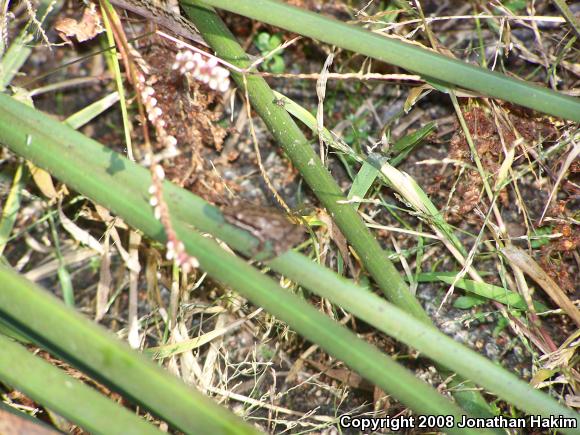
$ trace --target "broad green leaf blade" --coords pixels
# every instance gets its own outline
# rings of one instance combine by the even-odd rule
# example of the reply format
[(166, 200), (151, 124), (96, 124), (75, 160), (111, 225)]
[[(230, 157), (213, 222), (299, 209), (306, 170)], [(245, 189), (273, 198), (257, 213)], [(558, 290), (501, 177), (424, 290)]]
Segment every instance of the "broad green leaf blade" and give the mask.
[(433, 121), (413, 132), (397, 140), (390, 151), (390, 154), (394, 156), (389, 162), (392, 166), (396, 166), (402, 162), (422, 140), (435, 130), (437, 126), (436, 122)]
[(94, 102), (80, 110), (66, 119), (64, 122), (73, 128), (78, 129), (92, 120), (108, 109), (117, 102), (119, 101), (119, 93), (115, 91), (99, 100)]

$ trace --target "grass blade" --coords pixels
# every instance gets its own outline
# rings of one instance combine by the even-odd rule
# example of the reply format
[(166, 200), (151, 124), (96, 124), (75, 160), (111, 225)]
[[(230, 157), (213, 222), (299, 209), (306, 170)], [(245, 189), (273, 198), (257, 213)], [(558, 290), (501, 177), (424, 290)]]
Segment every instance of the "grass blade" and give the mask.
[[(160, 435), (162, 432), (125, 408), (100, 394), (95, 390), (50, 364), (41, 358), (33, 355), (22, 346), (0, 333), (0, 380), (24, 393), (36, 401), (56, 412), (94, 434), (113, 435)], [(19, 291), (22, 285), (28, 285), (19, 278), (14, 276), (6, 276), (8, 270), (1, 268), (0, 272), (3, 282), (16, 285), (10, 288), (14, 291)]]
[[(454, 85), (562, 118), (580, 122), (580, 100), (536, 85), (438, 54), (431, 51), (368, 31), (360, 27), (348, 24), (274, 0), (203, 0), (203, 3), (220, 8), (288, 30), (333, 45), (347, 49), (400, 67), (446, 85)], [(186, 0), (180, 3), (186, 7), (195, 8), (195, 3)]]
[(8, 269), (0, 265), (0, 281), (4, 283), (0, 290), (0, 317), (10, 326), (86, 373), (141, 405), (164, 420), (186, 433), (252, 434), (257, 432), (201, 394), (187, 387), (178, 380), (113, 337), (106, 331), (65, 306), (57, 299)]
[[(224, 251), (212, 240), (190, 230), (190, 223), (201, 229), (212, 228), (230, 243), (229, 234), (242, 231), (233, 227), (225, 231), (223, 218), (216, 209), (197, 198), (199, 218), (203, 218), (208, 225), (204, 226), (202, 219), (176, 221), (174, 227), (190, 253), (197, 257), (203, 269), (216, 279), (235, 288), (248, 298), (288, 324), (308, 339), (316, 343), (380, 387), (420, 413), (461, 416), (463, 412), (458, 407), (382, 353), (310, 306), (307, 302), (281, 288), (273, 280), (250, 266), (244, 261)], [(161, 224), (154, 217), (148, 201), (149, 172), (69, 128), (5, 96), (0, 94), (0, 140), (31, 158), (67, 183), (120, 215), (128, 223), (160, 241), (165, 240)], [(175, 419), (183, 415), (173, 416), (167, 406), (175, 408), (175, 402), (183, 400), (183, 390), (192, 396), (188, 406), (196, 409), (197, 413), (190, 411), (186, 417), (202, 424), (210, 424), (202, 419), (212, 416), (229, 429), (233, 424), (212, 407), (203, 411), (205, 402), (190, 390), (170, 384), (161, 392), (162, 385), (155, 386), (160, 375), (145, 364), (133, 367), (129, 373), (120, 359), (124, 358), (120, 344), (107, 343), (101, 331), (78, 316), (74, 316), (46, 295), (31, 291), (25, 292), (0, 291), (0, 313), (14, 325), (67, 358), (77, 355), (76, 363), (98, 378), (107, 377), (109, 383), (118, 383), (131, 398), (166, 419), (173, 418), (173, 423), (182, 430), (196, 426), (189, 420)], [(195, 203), (182, 201), (177, 191), (191, 200), (192, 195), (166, 183), (166, 197), (181, 204), (182, 211), (173, 214), (177, 219)], [(27, 146), (14, 131), (14, 122), (30, 133), (31, 139)], [(11, 118), (9, 108), (20, 111), (16, 118)], [(107, 364), (103, 365), (103, 349), (107, 349)], [(147, 386), (137, 379), (150, 379)]]
[[(14, 150), (30, 158), (35, 157), (35, 163), (52, 169), (53, 173), (67, 183), (118, 213), (130, 224), (134, 225), (158, 240), (163, 240), (161, 225), (154, 219), (148, 201), (147, 189), (150, 183), (149, 172), (53, 120), (0, 94), (0, 139)], [(343, 350), (335, 354), (385, 390), (396, 389), (400, 378), (407, 384), (407, 378), (397, 373), (394, 379), (388, 378), (384, 357), (377, 353), (368, 354), (363, 344), (349, 341), (343, 330), (338, 328), (324, 316), (309, 318), (312, 307), (284, 291), (263, 275), (229, 254), (225, 256), (212, 242), (189, 231), (191, 222), (203, 232), (210, 232), (237, 249), (250, 252), (259, 242), (240, 229), (225, 224), (219, 211), (188, 192), (166, 183), (166, 194), (178, 231), (191, 253), (198, 256), (203, 266), (213, 275), (232, 283), (247, 296), (312, 340), (328, 348), (330, 342)], [(457, 372), (472, 378), (487, 389), (530, 413), (576, 415), (548, 396), (534, 389), (508, 372), (432, 328), (427, 326), (373, 294), (352, 284), (296, 253), (289, 252), (273, 260), (271, 265), (274, 269), (347, 309), (384, 332), (414, 347)], [(35, 313), (27, 314), (31, 305), (25, 294), (22, 301), (4, 301), (0, 306), (17, 307), (25, 315), (32, 315), (31, 322), (39, 316)], [(15, 131), (14, 124), (34, 137), (30, 145), (26, 145), (26, 135)], [(90, 177), (85, 176), (89, 167), (93, 168)], [(331, 328), (327, 331), (319, 331), (319, 327)], [(420, 402), (412, 407), (427, 406)], [(9, 297), (21, 297), (17, 292)], [(84, 332), (79, 339), (86, 341)], [(381, 362), (377, 367), (373, 359)], [(18, 109), (18, 114), (10, 114)]]

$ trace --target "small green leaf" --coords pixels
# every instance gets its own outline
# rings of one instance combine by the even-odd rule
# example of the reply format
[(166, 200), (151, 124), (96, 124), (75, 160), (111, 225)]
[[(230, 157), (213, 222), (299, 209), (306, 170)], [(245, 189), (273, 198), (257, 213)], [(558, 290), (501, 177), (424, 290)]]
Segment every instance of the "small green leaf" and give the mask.
[(464, 309), (466, 310), (482, 304), (488, 301), (484, 298), (476, 296), (459, 296), (455, 301), (452, 306), (459, 309)]
[(260, 52), (265, 52), (269, 50), (269, 46), (270, 36), (271, 35), (266, 32), (260, 32), (255, 39), (255, 42), (256, 46)]
[(273, 50), (277, 48), (278, 46), (282, 44), (282, 39), (280, 35), (278, 34), (273, 34), (275, 35), (271, 35), (269, 39), (269, 50)]
[(540, 247), (549, 243), (550, 239), (546, 237), (537, 237), (539, 236), (552, 234), (554, 226), (545, 226), (547, 227), (542, 227), (535, 230), (533, 235), (534, 237), (530, 240), (530, 244), (533, 249), (541, 248)]
[(497, 324), (493, 331), (492, 336), (497, 337), (503, 330), (507, 328), (509, 324), (506, 318), (502, 316), (498, 320)]
[(283, 58), (281, 56), (275, 55), (267, 62), (267, 68), (268, 68), (270, 72), (278, 74), (283, 73), (285, 69), (285, 62)]
[[(495, 300), (510, 307), (523, 310), (529, 309), (522, 297), (518, 294), (501, 287), (482, 282), (478, 282), (468, 279), (456, 279), (457, 272), (430, 272), (420, 274), (416, 277), (419, 282), (426, 282), (441, 281), (470, 292), (472, 296), (477, 296)], [(546, 306), (538, 302), (534, 302), (535, 309), (541, 312), (549, 310)]]

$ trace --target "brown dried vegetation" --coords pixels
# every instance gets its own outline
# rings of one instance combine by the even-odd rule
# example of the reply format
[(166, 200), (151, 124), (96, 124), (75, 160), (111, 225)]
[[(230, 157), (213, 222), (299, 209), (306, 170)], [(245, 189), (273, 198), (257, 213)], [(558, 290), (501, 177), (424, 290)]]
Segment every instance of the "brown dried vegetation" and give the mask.
[[(162, 44), (156, 43), (143, 57), (152, 66), (155, 79), (154, 86), (159, 106), (162, 110), (167, 132), (176, 138), (181, 153), (176, 157), (162, 162), (168, 179), (212, 202), (217, 202), (216, 194), (223, 192), (223, 182), (212, 168), (208, 157), (215, 155), (215, 150), (220, 151), (227, 131), (217, 123), (223, 116), (222, 97), (220, 93), (197, 81), (188, 79), (170, 68), (175, 53)], [(159, 144), (153, 146), (155, 151), (163, 151), (163, 146)]]
[[(533, 148), (539, 143), (555, 139), (557, 135), (557, 131), (545, 117), (535, 117), (528, 111), (507, 109), (508, 123), (492, 115), (491, 110), (478, 106), (467, 108), (463, 115), (481, 163), (488, 177), (488, 184), (493, 185), (508, 148), (518, 145), (517, 154), (526, 156), (529, 148)], [(450, 141), (449, 158), (466, 164), (456, 167), (455, 173), (451, 176), (453, 180), (459, 177), (454, 194), (446, 211), (446, 218), (453, 222), (458, 222), (466, 218), (477, 223), (479, 219), (472, 212), (475, 207), (481, 204), (481, 208), (485, 210), (489, 206), (484, 199), (483, 190), (483, 181), (476, 167), (471, 155), (471, 151), (464, 133), (460, 126), (458, 121), (455, 121), (456, 132)], [(500, 199), (505, 205), (509, 202), (507, 191), (504, 189), (500, 194)], [(517, 159), (513, 160), (525, 164), (527, 158)]]

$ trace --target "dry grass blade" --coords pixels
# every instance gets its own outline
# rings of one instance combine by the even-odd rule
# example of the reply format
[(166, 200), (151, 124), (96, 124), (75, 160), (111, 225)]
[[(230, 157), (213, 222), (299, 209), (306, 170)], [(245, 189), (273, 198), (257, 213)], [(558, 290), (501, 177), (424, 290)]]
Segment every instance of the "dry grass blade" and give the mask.
[(505, 248), (501, 251), (512, 265), (519, 268), (529, 276), (539, 285), (540, 285), (553, 301), (569, 315), (580, 328), (580, 311), (572, 302), (563, 291), (546, 273), (536, 262), (534, 259), (521, 249), (510, 246)]

